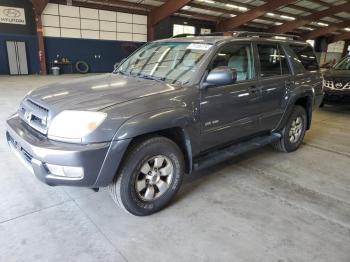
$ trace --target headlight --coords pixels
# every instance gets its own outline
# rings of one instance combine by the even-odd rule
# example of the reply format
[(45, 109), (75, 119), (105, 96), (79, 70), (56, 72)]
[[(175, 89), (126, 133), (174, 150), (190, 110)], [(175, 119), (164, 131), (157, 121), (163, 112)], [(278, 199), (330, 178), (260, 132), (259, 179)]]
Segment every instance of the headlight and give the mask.
[(60, 113), (53, 119), (50, 125), (48, 132), (48, 138), (56, 140), (80, 140), (84, 137), (93, 132), (105, 119), (108, 114), (100, 112), (78, 111), (72, 111), (68, 110)]

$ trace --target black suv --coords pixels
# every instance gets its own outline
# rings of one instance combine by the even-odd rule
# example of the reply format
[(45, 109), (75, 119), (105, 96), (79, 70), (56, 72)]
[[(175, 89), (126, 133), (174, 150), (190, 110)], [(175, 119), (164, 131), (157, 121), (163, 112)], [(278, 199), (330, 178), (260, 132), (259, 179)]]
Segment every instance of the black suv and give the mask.
[(37, 178), (49, 185), (65, 185), (89, 187), (95, 189), (108, 185), (115, 203), (134, 215), (149, 215), (163, 208), (174, 196), (180, 187), (184, 175), (247, 151), (271, 143), (278, 151), (289, 152), (296, 150), (301, 144), (306, 130), (310, 128), (313, 108), (317, 107), (323, 99), (322, 82), (317, 61), (311, 46), (290, 36), (260, 35), (256, 33), (240, 33), (233, 36), (208, 36), (168, 39), (149, 43), (138, 50), (123, 62), (113, 73), (50, 85), (34, 90), (25, 96), (17, 112), (7, 120), (7, 140), (11, 149)]
[(324, 73), (324, 78), (323, 85), (325, 93), (324, 103), (346, 103), (350, 104), (350, 56), (346, 56), (332, 68)]

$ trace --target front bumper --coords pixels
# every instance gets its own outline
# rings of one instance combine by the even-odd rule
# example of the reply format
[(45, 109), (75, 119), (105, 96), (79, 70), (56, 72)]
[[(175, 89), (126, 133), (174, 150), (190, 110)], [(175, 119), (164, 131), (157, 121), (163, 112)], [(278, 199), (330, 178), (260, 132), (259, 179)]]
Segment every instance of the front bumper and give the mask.
[[(52, 141), (30, 127), (15, 114), (7, 122), (7, 127), (6, 138), (11, 149), (26, 167), (41, 181), (51, 186), (62, 185), (92, 187), (92, 188), (106, 186), (111, 183), (116, 173), (122, 158), (128, 146), (130, 140), (111, 141), (112, 142), (89, 144), (75, 144)], [(84, 176), (80, 179), (52, 175), (45, 164), (65, 166), (82, 167), (84, 171)]]
[(326, 102), (343, 103), (350, 104), (350, 89), (340, 89), (342, 90), (331, 89), (325, 88), (325, 92), (324, 101)]

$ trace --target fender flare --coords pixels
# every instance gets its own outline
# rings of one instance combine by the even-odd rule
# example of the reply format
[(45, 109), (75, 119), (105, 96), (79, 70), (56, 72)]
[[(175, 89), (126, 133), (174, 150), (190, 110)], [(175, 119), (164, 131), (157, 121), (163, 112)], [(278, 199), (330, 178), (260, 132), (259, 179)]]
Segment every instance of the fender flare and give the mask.
[(303, 98), (307, 98), (308, 102), (308, 105), (306, 109), (308, 123), (307, 121), (307, 130), (311, 128), (312, 115), (314, 99), (314, 93), (310, 90), (296, 94), (289, 99), (289, 102), (286, 108), (282, 118), (275, 130), (280, 130), (284, 127), (290, 116), (295, 105), (298, 100)]
[(191, 112), (183, 108), (167, 108), (140, 114), (129, 119), (121, 125), (115, 134), (113, 140), (117, 140), (132, 139), (139, 136), (163, 131), (175, 128), (180, 128), (183, 134), (183, 144), (185, 152), (185, 157), (188, 173), (191, 173), (193, 165), (193, 158), (194, 148), (199, 142), (195, 139), (199, 137), (196, 130), (195, 119)]

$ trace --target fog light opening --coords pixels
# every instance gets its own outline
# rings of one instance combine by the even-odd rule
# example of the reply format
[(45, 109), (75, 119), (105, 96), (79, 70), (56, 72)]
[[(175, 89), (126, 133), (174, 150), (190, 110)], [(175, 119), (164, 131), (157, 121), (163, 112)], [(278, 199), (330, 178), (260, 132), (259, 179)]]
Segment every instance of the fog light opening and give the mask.
[(46, 166), (50, 174), (50, 175), (62, 178), (75, 179), (82, 179), (84, 176), (84, 169), (81, 167), (65, 166), (49, 164), (46, 164)]

